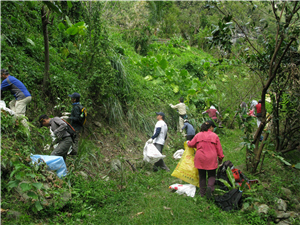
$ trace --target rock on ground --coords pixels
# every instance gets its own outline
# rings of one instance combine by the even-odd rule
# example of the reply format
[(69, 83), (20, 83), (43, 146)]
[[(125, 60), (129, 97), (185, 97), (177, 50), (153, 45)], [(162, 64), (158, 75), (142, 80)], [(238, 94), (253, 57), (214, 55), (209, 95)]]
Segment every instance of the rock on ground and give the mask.
[(286, 211), (287, 209), (287, 205), (285, 201), (281, 199), (278, 199), (277, 202), (278, 206), (277, 204), (277, 209), (280, 211)]
[(289, 199), (291, 199), (292, 195), (292, 194), (291, 190), (287, 189), (288, 188), (281, 187), (281, 192), (282, 190), (283, 195)]
[(291, 213), (289, 212), (278, 211), (277, 213), (276, 211), (276, 218), (279, 219), (288, 219), (290, 217)]
[(289, 225), (292, 223), (288, 220), (282, 220), (284, 221), (280, 221), (277, 225)]
[(265, 204), (263, 204), (259, 206), (258, 209), (258, 213), (262, 213), (267, 214), (269, 209), (269, 207)]

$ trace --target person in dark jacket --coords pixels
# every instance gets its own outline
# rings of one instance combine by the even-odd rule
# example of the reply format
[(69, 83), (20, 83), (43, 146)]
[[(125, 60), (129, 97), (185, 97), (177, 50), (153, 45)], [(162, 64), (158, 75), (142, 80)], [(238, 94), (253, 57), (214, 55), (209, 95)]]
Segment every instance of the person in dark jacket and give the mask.
[(195, 135), (195, 131), (194, 127), (190, 124), (188, 120), (186, 120), (188, 119), (184, 120), (184, 126), (181, 128), (182, 132), (185, 128), (186, 130), (186, 138), (187, 140), (191, 140), (193, 139)]
[(71, 97), (71, 101), (73, 106), (70, 117), (69, 118), (71, 126), (75, 129), (76, 133), (76, 137), (75, 139), (72, 147), (73, 149), (70, 155), (77, 155), (78, 151), (78, 145), (80, 136), (83, 129), (82, 120), (81, 116), (82, 112), (81, 111), (83, 107), (80, 103), (80, 94), (76, 92), (71, 95), (68, 96)]
[(53, 143), (53, 145), (58, 143), (58, 146), (52, 151), (51, 155), (60, 156), (62, 156), (66, 163), (66, 158), (68, 151), (71, 146), (73, 142), (71, 136), (66, 130), (67, 126), (68, 126), (62, 119), (58, 117), (50, 118), (46, 115), (44, 114), (39, 117), (40, 127), (44, 126), (46, 127), (50, 127), (54, 134), (56, 138), (55, 143)]

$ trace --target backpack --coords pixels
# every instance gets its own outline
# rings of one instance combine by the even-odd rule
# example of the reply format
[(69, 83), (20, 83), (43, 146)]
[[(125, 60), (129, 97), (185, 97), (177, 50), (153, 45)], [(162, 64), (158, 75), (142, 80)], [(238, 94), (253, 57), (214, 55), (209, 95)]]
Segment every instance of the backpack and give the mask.
[(87, 112), (86, 108), (81, 105), (78, 105), (80, 109), (80, 122), (82, 126), (85, 125), (86, 122)]
[(250, 188), (248, 189), (251, 189), (250, 186), (248, 178), (239, 170), (235, 168), (231, 170), (235, 179), (235, 181), (240, 185), (238, 186), (242, 186), (242, 184), (245, 180), (246, 181), (246, 185)]
[(242, 204), (242, 192), (237, 189), (233, 189), (223, 195), (219, 196), (216, 196), (215, 199), (216, 204), (224, 211), (237, 210), (241, 208)]
[(232, 162), (228, 160), (229, 161), (225, 161), (218, 169), (216, 177), (217, 178), (215, 184), (219, 186), (219, 189), (227, 191), (229, 190), (225, 185), (224, 183), (218, 180), (218, 179), (222, 179), (228, 182), (229, 183), (230, 183), (228, 178), (227, 175), (226, 171), (229, 166), (230, 169), (233, 165)]
[(67, 126), (66, 130), (70, 135), (72, 139), (72, 140), (75, 144), (76, 132), (75, 130), (66, 120), (62, 119), (68, 126)]

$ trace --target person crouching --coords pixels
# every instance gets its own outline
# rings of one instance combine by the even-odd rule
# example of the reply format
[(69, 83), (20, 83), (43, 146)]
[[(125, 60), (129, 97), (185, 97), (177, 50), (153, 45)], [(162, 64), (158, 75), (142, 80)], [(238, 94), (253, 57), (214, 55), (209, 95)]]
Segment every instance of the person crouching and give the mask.
[(56, 137), (56, 143), (54, 144), (58, 143), (58, 146), (52, 151), (51, 155), (57, 156), (61, 156), (63, 157), (65, 162), (66, 162), (66, 157), (69, 149), (73, 142), (71, 136), (66, 130), (67, 126), (68, 126), (62, 119), (58, 117), (50, 118), (46, 115), (44, 114), (39, 117), (40, 127), (44, 126), (47, 127), (51, 127), (51, 129), (55, 135)]

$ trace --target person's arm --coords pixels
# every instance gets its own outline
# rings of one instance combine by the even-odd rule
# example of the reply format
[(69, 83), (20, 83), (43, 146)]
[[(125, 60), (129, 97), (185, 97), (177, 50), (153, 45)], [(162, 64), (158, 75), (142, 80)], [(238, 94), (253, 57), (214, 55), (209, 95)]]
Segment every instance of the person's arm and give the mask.
[(174, 105), (170, 104), (170, 107), (174, 109), (178, 109), (178, 108), (180, 104), (180, 103), (176, 105)]
[(208, 113), (206, 112), (208, 111), (204, 111), (204, 112), (201, 113), (203, 114)]
[(182, 132), (187, 126), (186, 124), (181, 128)]
[(58, 137), (61, 138), (59, 134), (61, 132), (65, 130), (68, 125), (62, 120), (54, 120), (54, 121), (58, 126), (59, 127), (52, 132)]
[(197, 135), (190, 141), (188, 141), (187, 145), (188, 143), (188, 147), (194, 148), (198, 147), (196, 146), (197, 142)]
[(216, 142), (216, 147), (217, 153), (219, 164), (221, 164), (224, 157), (224, 156), (221, 144), (218, 136)]
[(220, 115), (221, 114), (217, 111), (216, 110), (216, 114)]
[(78, 106), (77, 108), (77, 106), (73, 108), (74, 112), (74, 116), (69, 117), (69, 119), (73, 122), (80, 122), (80, 116), (81, 112), (80, 111), (80, 107)]
[(8, 83), (7, 79), (3, 80), (3, 82), (1, 84), (1, 92), (4, 91), (8, 90), (8, 89), (11, 84)]
[(157, 127), (155, 133), (151, 138), (154, 139), (159, 136), (159, 135), (161, 131), (161, 127)]

